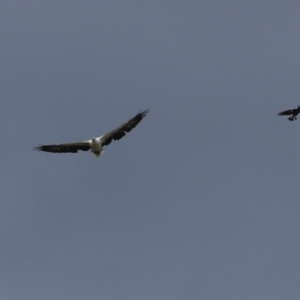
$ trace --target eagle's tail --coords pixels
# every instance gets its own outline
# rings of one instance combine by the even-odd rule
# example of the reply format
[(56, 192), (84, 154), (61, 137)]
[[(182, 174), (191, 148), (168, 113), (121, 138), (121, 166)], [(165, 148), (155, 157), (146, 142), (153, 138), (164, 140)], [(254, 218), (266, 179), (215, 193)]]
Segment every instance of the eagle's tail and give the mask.
[(102, 148), (100, 151), (92, 151), (92, 152), (96, 157), (100, 157), (102, 153), (103, 155), (104, 152)]
[(288, 120), (293, 121), (293, 120), (297, 120), (297, 117), (294, 115), (293, 115), (289, 117)]

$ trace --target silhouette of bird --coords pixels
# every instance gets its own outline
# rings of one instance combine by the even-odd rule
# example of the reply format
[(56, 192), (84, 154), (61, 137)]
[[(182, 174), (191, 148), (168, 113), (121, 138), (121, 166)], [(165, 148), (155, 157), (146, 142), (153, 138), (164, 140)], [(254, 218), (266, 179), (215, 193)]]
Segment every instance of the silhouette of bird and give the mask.
[(293, 108), (288, 110), (282, 111), (278, 113), (278, 116), (288, 115), (292, 115), (288, 118), (288, 120), (293, 121), (293, 120), (297, 120), (297, 116), (300, 112), (300, 106), (296, 107), (298, 108)]

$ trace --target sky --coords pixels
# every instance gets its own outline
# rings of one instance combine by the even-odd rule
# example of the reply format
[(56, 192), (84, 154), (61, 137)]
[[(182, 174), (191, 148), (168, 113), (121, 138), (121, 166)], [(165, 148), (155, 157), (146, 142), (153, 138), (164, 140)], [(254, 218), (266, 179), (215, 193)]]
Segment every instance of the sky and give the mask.
[[(276, 112), (300, 105), (300, 37), (300, 2), (291, 0), (281, 1), (218, 1), (214, 0), (192, 1), (113, 1), (23, 1), (1, 1), (0, 18), (0, 135), (1, 139), (0, 198), (0, 298), (7, 300), (75, 300), (79, 299), (166, 300), (299, 299), (300, 239), (300, 194), (299, 143), (300, 121), (291, 122), (285, 117), (278, 117)], [(73, 154), (57, 154), (32, 151), (35, 145), (84, 141), (112, 130), (132, 117), (141, 110), (150, 108), (150, 112), (139, 125), (123, 138), (104, 148), (104, 154), (99, 158), (88, 152)]]

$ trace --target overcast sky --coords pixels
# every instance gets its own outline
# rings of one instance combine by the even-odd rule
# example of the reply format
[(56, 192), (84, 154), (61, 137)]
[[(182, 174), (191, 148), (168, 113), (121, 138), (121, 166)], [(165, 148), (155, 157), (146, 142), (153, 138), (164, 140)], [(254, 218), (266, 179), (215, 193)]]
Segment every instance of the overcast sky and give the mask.
[[(279, 111), (300, 105), (300, 2), (289, 0), (218, 1), (214, 0), (192, 1), (20, 1), (1, 1), (0, 10), (0, 135), (1, 139), (0, 206), (0, 298), (7, 300), (79, 300), (86, 299), (171, 300), (300, 299), (300, 237), (300, 177), (299, 158), (300, 120), (293, 122), (275, 115)], [(111, 143), (99, 159), (87, 151), (74, 154), (55, 154), (32, 151), (32, 147), (41, 144), (83, 141), (110, 131), (132, 117), (139, 111), (148, 107), (151, 111), (139, 125), (121, 140)]]

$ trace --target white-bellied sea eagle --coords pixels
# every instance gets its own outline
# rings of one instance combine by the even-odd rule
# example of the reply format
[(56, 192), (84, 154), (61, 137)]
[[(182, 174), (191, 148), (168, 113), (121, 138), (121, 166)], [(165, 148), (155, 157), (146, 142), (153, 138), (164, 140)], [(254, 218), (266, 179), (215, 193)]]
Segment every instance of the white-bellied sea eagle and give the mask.
[(56, 153), (77, 153), (78, 150), (87, 151), (91, 150), (91, 152), (95, 154), (96, 157), (99, 157), (103, 152), (102, 147), (110, 144), (114, 140), (119, 140), (123, 137), (135, 127), (147, 114), (149, 111), (149, 109), (142, 111), (125, 123), (112, 131), (101, 136), (96, 138), (93, 138), (87, 141), (72, 143), (64, 144), (42, 145), (37, 146), (33, 148), (34, 150), (41, 151)]

